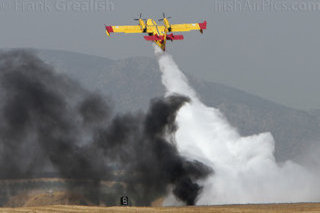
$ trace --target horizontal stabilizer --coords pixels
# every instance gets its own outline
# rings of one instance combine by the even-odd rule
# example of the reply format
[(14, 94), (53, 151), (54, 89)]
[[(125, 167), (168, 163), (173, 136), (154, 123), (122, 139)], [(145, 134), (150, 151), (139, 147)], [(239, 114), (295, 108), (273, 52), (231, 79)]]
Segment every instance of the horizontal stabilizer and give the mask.
[(184, 36), (182, 35), (176, 35), (171, 34), (167, 35), (167, 40), (183, 40), (184, 38)]
[[(144, 36), (145, 40), (150, 41), (162, 41), (164, 40), (164, 36), (153, 35), (151, 36)], [(176, 35), (170, 34), (166, 36), (166, 39), (169, 40), (173, 41), (174, 40), (183, 40), (184, 38), (184, 36), (182, 35)]]
[(164, 40), (164, 36), (153, 35), (151, 36), (144, 36), (145, 40), (150, 41), (163, 41)]

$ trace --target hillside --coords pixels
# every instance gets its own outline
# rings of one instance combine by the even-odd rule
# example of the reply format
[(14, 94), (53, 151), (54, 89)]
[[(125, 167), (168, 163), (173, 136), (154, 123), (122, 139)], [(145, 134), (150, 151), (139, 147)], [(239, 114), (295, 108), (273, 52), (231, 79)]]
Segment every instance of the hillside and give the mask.
[[(271, 131), (276, 141), (276, 148), (275, 155), (278, 161), (283, 161), (289, 159), (297, 159), (304, 154), (304, 150), (312, 143), (319, 141), (320, 135), (319, 130), (319, 119), (314, 114), (286, 107), (245, 92), (217, 83), (203, 81), (198, 79), (193, 76), (188, 75), (191, 84), (198, 93), (202, 100), (206, 104), (220, 109), (225, 115), (232, 125), (236, 127), (242, 135), (248, 135)], [(142, 110), (146, 109), (151, 98), (163, 95), (164, 91), (161, 80), (157, 62), (154, 57), (136, 57), (120, 60), (115, 60), (89, 55), (60, 51), (42, 50), (37, 52), (40, 57), (60, 71), (75, 79), (87, 88), (94, 91), (98, 91), (111, 98), (114, 102), (114, 111), (118, 112)]]

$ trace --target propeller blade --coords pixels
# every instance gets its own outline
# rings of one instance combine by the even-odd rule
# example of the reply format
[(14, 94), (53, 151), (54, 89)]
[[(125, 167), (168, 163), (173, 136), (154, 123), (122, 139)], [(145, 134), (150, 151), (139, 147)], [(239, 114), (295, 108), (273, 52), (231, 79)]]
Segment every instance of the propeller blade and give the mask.
[(135, 18), (132, 20), (137, 21), (139, 21), (141, 19), (145, 21), (146, 21), (146, 19), (142, 19), (142, 13), (139, 13), (139, 18)]
[(166, 18), (166, 14), (163, 12), (162, 16), (163, 14), (163, 18), (157, 20), (159, 21), (163, 21), (165, 19), (171, 19), (172, 17), (171, 16), (167, 17)]
[(163, 14), (163, 18), (157, 20), (162, 21), (166, 18), (167, 19), (171, 19), (172, 17), (171, 16), (167, 17), (166, 16), (166, 15), (163, 11), (162, 16)]

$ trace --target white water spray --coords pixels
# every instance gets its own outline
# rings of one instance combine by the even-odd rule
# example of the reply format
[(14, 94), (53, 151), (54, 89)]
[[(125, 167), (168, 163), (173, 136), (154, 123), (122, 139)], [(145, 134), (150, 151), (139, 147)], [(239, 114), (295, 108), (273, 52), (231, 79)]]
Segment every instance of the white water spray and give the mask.
[[(179, 69), (170, 55), (164, 53), (157, 47), (155, 47), (155, 53), (158, 58), (160, 69), (162, 73), (162, 82), (167, 91), (167, 95), (176, 94), (176, 93), (190, 97), (192, 101), (184, 105), (179, 111), (176, 120), (179, 128), (176, 134), (177, 148), (181, 154), (190, 160), (197, 160), (213, 168), (214, 174), (199, 184), (203, 186), (203, 190), (196, 205), (224, 204), (239, 203), (273, 203), (296, 202), (312, 202), (319, 201), (320, 197), (320, 187), (318, 179), (312, 172), (293, 162), (288, 161), (282, 165), (277, 164), (273, 155), (274, 149), (274, 139), (270, 133), (265, 133), (246, 137), (242, 137), (235, 128), (232, 127), (218, 109), (214, 109), (203, 104), (197, 96), (195, 91), (189, 86), (188, 81), (185, 76)], [(171, 194), (165, 201), (165, 205), (174, 205), (178, 204)]]

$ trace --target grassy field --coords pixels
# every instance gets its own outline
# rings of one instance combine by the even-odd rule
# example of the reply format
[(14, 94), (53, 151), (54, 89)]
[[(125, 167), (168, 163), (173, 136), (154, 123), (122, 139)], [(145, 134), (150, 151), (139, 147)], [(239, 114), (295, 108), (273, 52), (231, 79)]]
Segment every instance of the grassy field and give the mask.
[(32, 207), (18, 208), (4, 208), (0, 209), (0, 212), (58, 212), (85, 213), (94, 212), (121, 213), (133, 213), (140, 212), (144, 213), (155, 212), (170, 212), (193, 213), (200, 212), (207, 213), (205, 212), (224, 213), (283, 213), (287, 213), (304, 212), (313, 213), (320, 212), (320, 203), (302, 203), (300, 204), (279, 204), (257, 205), (231, 205), (217, 206), (195, 207), (166, 207), (162, 208), (158, 207), (118, 207), (95, 207), (73, 206), (64, 206), (60, 205), (56, 206)]

